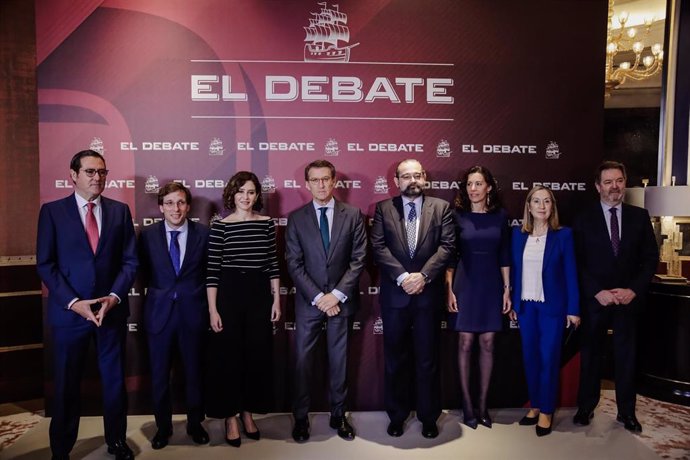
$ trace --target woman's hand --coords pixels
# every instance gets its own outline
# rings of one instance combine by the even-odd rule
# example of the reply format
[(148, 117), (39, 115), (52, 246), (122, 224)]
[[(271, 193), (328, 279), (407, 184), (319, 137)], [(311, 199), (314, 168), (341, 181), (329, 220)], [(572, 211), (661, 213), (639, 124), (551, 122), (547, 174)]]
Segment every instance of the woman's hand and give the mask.
[(216, 309), (214, 310), (209, 312), (210, 316), (210, 325), (213, 331), (217, 333), (222, 331), (223, 329), (222, 321), (220, 316)]
[(274, 322), (278, 321), (281, 317), (281, 313), (280, 302), (279, 300), (273, 302), (272, 306), (271, 315), (271, 321)]
[(566, 320), (566, 327), (570, 327), (570, 325), (572, 325), (576, 328), (580, 326), (581, 320), (579, 316), (571, 315), (567, 315)]
[(503, 305), (502, 312), (503, 314), (507, 314), (511, 311), (512, 307), (512, 304), (510, 290), (506, 288), (503, 293)]
[(458, 311), (457, 300), (455, 295), (452, 289), (448, 288), (447, 299), (447, 308), (448, 312), (455, 313), (459, 312)]
[(511, 309), (508, 313), (508, 316), (510, 320), (516, 322), (517, 320), (517, 314), (515, 310)]

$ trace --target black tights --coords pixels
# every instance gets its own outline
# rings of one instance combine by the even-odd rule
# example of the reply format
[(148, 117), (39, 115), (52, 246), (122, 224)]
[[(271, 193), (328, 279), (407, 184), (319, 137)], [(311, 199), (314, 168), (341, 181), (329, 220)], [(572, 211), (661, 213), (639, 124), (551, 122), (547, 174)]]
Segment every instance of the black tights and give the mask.
[(480, 347), (479, 354), (479, 375), (480, 375), (478, 408), (480, 414), (484, 414), (487, 409), (487, 397), (493, 364), (493, 353), (495, 332), (476, 333), (460, 332), (459, 337), (459, 362), (460, 378), (463, 401), (462, 403), (464, 416), (468, 418), (473, 417), (473, 408), (472, 399), (470, 393), (470, 376), (472, 348), (475, 338), (477, 335)]

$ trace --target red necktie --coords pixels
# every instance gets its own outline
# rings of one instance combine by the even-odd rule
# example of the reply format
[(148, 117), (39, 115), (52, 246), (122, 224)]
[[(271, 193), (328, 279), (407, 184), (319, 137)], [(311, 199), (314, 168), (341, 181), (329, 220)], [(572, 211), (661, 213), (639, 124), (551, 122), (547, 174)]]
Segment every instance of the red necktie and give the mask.
[(85, 220), (85, 227), (87, 235), (88, 241), (95, 255), (99, 238), (98, 227), (96, 219), (93, 210), (95, 203), (89, 202), (87, 204), (88, 208)]

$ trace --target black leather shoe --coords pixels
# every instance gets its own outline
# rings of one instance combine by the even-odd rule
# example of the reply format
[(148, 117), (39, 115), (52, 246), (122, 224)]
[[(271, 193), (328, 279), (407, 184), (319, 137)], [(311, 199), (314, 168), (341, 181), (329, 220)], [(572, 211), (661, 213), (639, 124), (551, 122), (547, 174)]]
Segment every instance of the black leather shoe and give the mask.
[(642, 432), (642, 427), (638, 420), (637, 420), (635, 415), (630, 415), (624, 416), (619, 414), (616, 418), (617, 421), (623, 423), (625, 428), (626, 429), (632, 432)]
[(309, 439), (310, 435), (309, 430), (309, 424), (308, 419), (296, 419), (292, 432), (292, 436), (295, 441), (299, 443), (305, 442)]
[(240, 420), (242, 424), (243, 432), (247, 438), (254, 440), (260, 440), (261, 435), (260, 431), (257, 426), (256, 431), (251, 432), (247, 431), (246, 425), (244, 421), (244, 413), (240, 416)]
[(404, 430), (403, 427), (403, 423), (397, 422), (393, 422), (391, 421), (388, 426), (387, 431), (388, 435), (392, 437), (398, 437), (402, 436)]
[(478, 417), (478, 423), (488, 428), (492, 428), (492, 420), (490, 416), (489, 415), (488, 411), (486, 411)]
[(107, 452), (114, 455), (116, 460), (134, 460), (134, 453), (127, 444), (125, 440), (121, 439), (123, 440), (118, 440), (113, 443), (108, 445)]
[(199, 444), (205, 444), (209, 443), (209, 435), (200, 423), (187, 423), (187, 434), (190, 435), (194, 443)]
[(339, 437), (346, 440), (353, 440), (355, 437), (354, 429), (348, 422), (346, 416), (331, 416), (330, 419), (329, 424), (332, 429), (336, 429)]
[(542, 427), (538, 425), (536, 425), (536, 435), (539, 437), (545, 436), (550, 434), (552, 430), (551, 425), (548, 427)]
[(478, 422), (477, 418), (473, 415), (469, 416), (463, 415), (463, 422), (464, 424), (472, 429), (476, 429), (478, 426)]
[(520, 419), (518, 423), (522, 426), (529, 426), (536, 425), (538, 421), (538, 415), (537, 415), (533, 417), (529, 417), (526, 415)]
[(171, 430), (167, 429), (158, 429), (151, 442), (151, 445), (154, 450), (162, 449), (167, 446), (169, 442), (169, 438), (170, 438), (172, 434)]
[(436, 423), (432, 422), (428, 423), (423, 423), (422, 430), (422, 436), (426, 438), (432, 439), (437, 437), (439, 433)]
[(578, 409), (576, 413), (573, 418), (573, 423), (576, 425), (585, 426), (589, 425), (590, 421), (593, 417), (594, 413), (583, 409)]

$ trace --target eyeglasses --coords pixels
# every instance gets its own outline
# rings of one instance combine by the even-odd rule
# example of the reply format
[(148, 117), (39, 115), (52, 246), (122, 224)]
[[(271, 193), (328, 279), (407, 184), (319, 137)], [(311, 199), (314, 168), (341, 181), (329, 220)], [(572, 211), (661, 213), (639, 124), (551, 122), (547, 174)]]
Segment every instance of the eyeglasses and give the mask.
[(414, 180), (420, 180), (424, 177), (424, 173), (416, 173), (412, 174), (404, 174), (398, 177), (403, 180), (408, 181), (414, 178)]
[(321, 178), (310, 178), (309, 177), (308, 182), (313, 185), (317, 185), (321, 183), (326, 184), (330, 182), (332, 178), (330, 177), (323, 177)]
[(83, 170), (87, 177), (94, 177), (97, 172), (100, 177), (105, 177), (108, 175), (109, 171), (108, 169), (96, 169), (91, 168), (87, 169), (83, 169)]

